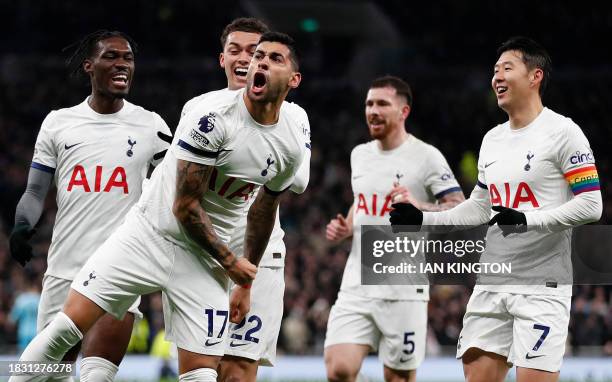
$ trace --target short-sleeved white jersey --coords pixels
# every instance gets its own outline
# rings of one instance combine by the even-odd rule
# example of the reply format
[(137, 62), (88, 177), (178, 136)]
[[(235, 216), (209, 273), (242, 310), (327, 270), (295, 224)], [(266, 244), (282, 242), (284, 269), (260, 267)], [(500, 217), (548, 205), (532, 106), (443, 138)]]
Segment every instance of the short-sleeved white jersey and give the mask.
[[(294, 119), (299, 132), (304, 140), (304, 145), (307, 149), (306, 153), (301, 165), (296, 174), (294, 183), (291, 187), (291, 190), (297, 193), (302, 193), (306, 188), (309, 182), (311, 145), (310, 136), (310, 127), (307, 114), (304, 109), (295, 103), (287, 102), (283, 102), (282, 109), (286, 111), (290, 118)], [(280, 224), (280, 213), (277, 213), (275, 224), (269, 240), (268, 245), (259, 265), (269, 267), (280, 267), (284, 266), (286, 250), (283, 240), (284, 232)], [(229, 243), (230, 249), (239, 255), (243, 254), (244, 237), (246, 229), (246, 214), (255, 198), (251, 198), (245, 208), (243, 217), (237, 223)], [(181, 119), (196, 105), (206, 99), (212, 97), (217, 97), (224, 92), (232, 92), (228, 88), (216, 91), (212, 91), (193, 98), (186, 103), (183, 108), (181, 114)]]
[[(527, 127), (515, 130), (510, 128), (509, 122), (499, 125), (488, 132), (483, 139), (478, 162), (478, 186), (488, 189), (489, 201), (483, 201), (491, 206), (504, 206), (524, 212), (551, 210), (571, 200), (574, 196), (584, 192), (601, 192), (594, 157), (587, 139), (580, 128), (570, 119), (545, 108)], [(503, 237), (499, 228), (495, 226), (488, 230), (486, 247), (480, 262), (512, 262), (512, 284), (519, 284), (523, 279), (526, 285), (488, 285), (485, 278), (480, 279), (476, 288), (481, 290), (528, 294), (571, 295), (572, 268), (571, 263), (571, 229), (558, 232), (548, 232), (530, 231)]]
[(246, 205), (262, 185), (273, 191), (284, 191), (294, 182), (295, 175), (305, 155), (306, 149), (302, 133), (296, 126), (296, 122), (285, 109), (281, 108), (278, 122), (273, 125), (261, 125), (252, 118), (247, 109), (243, 98), (244, 90), (218, 92), (217, 96), (207, 98), (190, 109), (181, 120), (172, 146), (162, 163), (154, 174), (138, 205), (156, 230), (174, 243), (197, 253), (205, 253), (201, 247), (191, 240), (173, 215), (172, 208), (176, 194), (177, 160), (189, 161), (214, 167), (208, 189), (202, 197), (202, 205), (209, 217), (217, 234), (224, 242), (228, 243), (238, 220), (243, 217)]
[(100, 114), (91, 109), (86, 100), (74, 107), (51, 111), (44, 120), (37, 138), (32, 163), (33, 168), (54, 173), (54, 182), (57, 188), (57, 212), (51, 244), (48, 253), (48, 268), (46, 274), (71, 280), (86, 261), (122, 222), (126, 213), (141, 195), (142, 185), (150, 164), (155, 165), (162, 159), (168, 144), (158, 137), (158, 132), (171, 135), (169, 128), (159, 115), (126, 101), (119, 112), (111, 114)]
[(381, 150), (376, 140), (356, 146), (351, 153), (351, 182), (354, 195), (353, 214), (353, 235), (351, 252), (347, 261), (340, 291), (372, 298), (394, 300), (427, 300), (429, 296), (429, 285), (361, 285), (361, 225), (389, 225), (389, 214), (393, 202), (387, 196), (396, 182), (406, 187), (415, 199), (426, 202), (433, 202), (450, 192), (461, 191), (443, 155), (434, 147), (409, 134), (407, 141), (393, 150)]

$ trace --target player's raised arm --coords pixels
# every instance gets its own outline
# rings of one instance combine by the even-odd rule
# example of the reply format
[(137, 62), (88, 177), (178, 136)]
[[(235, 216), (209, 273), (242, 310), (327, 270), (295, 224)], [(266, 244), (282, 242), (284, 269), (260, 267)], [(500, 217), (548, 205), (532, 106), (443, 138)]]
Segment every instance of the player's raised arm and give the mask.
[(177, 174), (176, 195), (173, 206), (173, 213), (179, 222), (193, 240), (197, 243), (220, 263), (227, 271), (232, 280), (238, 284), (246, 284), (255, 278), (256, 268), (245, 259), (238, 259), (218, 237), (208, 216), (201, 205), (202, 196), (207, 188), (213, 167), (179, 159), (177, 163)]

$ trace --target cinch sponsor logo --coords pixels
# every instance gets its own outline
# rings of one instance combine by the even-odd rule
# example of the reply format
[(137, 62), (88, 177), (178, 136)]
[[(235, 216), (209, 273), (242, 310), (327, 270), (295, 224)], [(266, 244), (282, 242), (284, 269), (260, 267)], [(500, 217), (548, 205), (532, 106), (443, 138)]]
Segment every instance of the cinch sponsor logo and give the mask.
[[(102, 178), (103, 166), (96, 166), (95, 171), (93, 188), (93, 192), (110, 192), (115, 187), (122, 189), (124, 194), (128, 194), (128, 186), (126, 173), (124, 168), (120, 166), (115, 168), (105, 184), (104, 188), (102, 188)], [(82, 187), (84, 192), (92, 192), (84, 167), (80, 165), (76, 165), (73, 170), (67, 189), (69, 193), (76, 187)]]
[(208, 139), (202, 135), (197, 132), (198, 131), (191, 130), (190, 133), (191, 138), (195, 141), (199, 143), (201, 145), (207, 145), (210, 143)]
[(367, 215), (379, 216), (382, 217), (387, 214), (392, 210), (391, 205), (393, 204), (391, 199), (388, 195), (384, 200), (384, 204), (381, 196), (379, 203), (379, 198), (377, 194), (372, 194), (371, 196), (367, 196), (359, 192), (357, 207), (355, 213), (359, 213), (361, 211)]
[[(489, 185), (490, 200), (492, 205), (499, 205), (516, 209), (523, 203), (531, 203), (532, 207), (538, 208), (539, 204), (533, 192), (527, 183), (521, 181), (514, 190), (507, 181), (503, 186), (498, 188), (494, 183)], [(502, 192), (499, 191), (500, 188)]]
[(579, 152), (581, 151), (576, 151), (575, 155), (571, 156), (570, 159), (570, 163), (573, 164), (585, 163), (589, 163), (594, 161), (594, 158), (591, 152), (583, 153)]

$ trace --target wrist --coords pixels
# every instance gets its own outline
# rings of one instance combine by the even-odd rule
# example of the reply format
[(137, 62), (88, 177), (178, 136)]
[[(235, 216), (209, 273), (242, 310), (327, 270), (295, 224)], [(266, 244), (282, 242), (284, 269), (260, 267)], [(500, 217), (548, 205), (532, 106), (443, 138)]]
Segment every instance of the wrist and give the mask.
[(248, 284), (239, 285), (239, 287), (243, 289), (250, 290), (252, 286), (252, 283), (246, 283)]
[(225, 269), (229, 269), (234, 266), (238, 259), (238, 257), (234, 255), (234, 254), (230, 252), (229, 255), (225, 256), (222, 261), (221, 264)]

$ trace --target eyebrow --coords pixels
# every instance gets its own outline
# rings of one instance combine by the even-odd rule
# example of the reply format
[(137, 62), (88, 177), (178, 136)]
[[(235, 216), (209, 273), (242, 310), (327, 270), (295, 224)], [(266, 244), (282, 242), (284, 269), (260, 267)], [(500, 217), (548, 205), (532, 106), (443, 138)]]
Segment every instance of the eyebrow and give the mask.
[[(243, 46), (235, 42), (229, 42), (228, 44), (228, 48), (230, 46), (234, 46), (240, 48)], [(247, 44), (246, 47), (252, 47), (258, 45), (255, 43), (250, 43), (252, 44)]]

